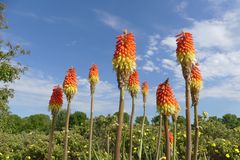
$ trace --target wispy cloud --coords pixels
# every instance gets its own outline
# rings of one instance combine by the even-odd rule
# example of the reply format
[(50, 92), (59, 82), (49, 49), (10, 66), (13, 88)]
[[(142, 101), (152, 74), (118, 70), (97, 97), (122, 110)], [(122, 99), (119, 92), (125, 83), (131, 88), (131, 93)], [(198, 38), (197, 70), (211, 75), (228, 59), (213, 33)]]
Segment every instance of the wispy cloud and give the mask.
[(71, 41), (65, 44), (67, 47), (72, 47), (77, 45), (78, 43), (78, 41), (74, 40), (72, 41)]
[(149, 36), (149, 40), (146, 53), (145, 56), (145, 57), (149, 57), (153, 55), (157, 52), (158, 52), (160, 44), (160, 35), (158, 34), (153, 34), (155, 35), (151, 35)]
[(141, 55), (137, 55), (136, 58), (137, 61), (142, 61), (143, 59)]
[(42, 21), (46, 23), (53, 24), (66, 24), (64, 23), (71, 24), (75, 24), (77, 21), (74, 19), (69, 17), (55, 16), (45, 16), (39, 15), (35, 13), (31, 12), (15, 11), (11, 11), (15, 14), (19, 16), (30, 18), (36, 20)]
[(133, 29), (130, 24), (130, 23), (125, 20), (122, 18), (105, 11), (97, 9), (92, 10), (95, 12), (99, 20), (104, 24), (109, 27), (110, 27), (115, 30), (120, 31), (121, 31), (126, 28), (133, 30)]
[(152, 62), (154, 61), (149, 60), (148, 59), (144, 65), (143, 65), (142, 69), (145, 71), (152, 72), (156, 72), (154, 71), (159, 72), (160, 70), (160, 69), (157, 65)]
[(181, 1), (176, 7), (176, 11), (182, 13), (184, 12), (188, 5), (187, 1)]
[(164, 46), (170, 47), (168, 48), (171, 50), (172, 50), (176, 49), (176, 45), (177, 47), (176, 42), (176, 38), (173, 36), (167, 36), (169, 37), (165, 37), (161, 42), (161, 45)]
[(158, 34), (153, 34), (148, 37), (148, 42), (147, 49), (144, 55), (144, 59), (142, 60), (143, 62), (141, 67), (139, 68), (143, 70), (143, 71), (150, 72), (160, 72), (160, 69), (157, 63), (156, 64), (156, 59), (152, 56), (156, 57), (156, 55), (159, 51), (160, 47), (160, 35)]
[(1, 35), (4, 40), (7, 41), (11, 42), (15, 44), (19, 44), (25, 46), (30, 46), (32, 43), (29, 41), (28, 41), (25, 39), (19, 36), (6, 31), (2, 32), (1, 31)]
[[(62, 81), (54, 79), (50, 76), (43, 73), (32, 70), (26, 74), (22, 76), (22, 78), (15, 83), (10, 85), (15, 91), (15, 96), (10, 102), (11, 110), (16, 113), (16, 112), (21, 115), (24, 116), (32, 114), (41, 113), (48, 113), (48, 104), (50, 96), (51, 95), (53, 86), (60, 84), (61, 86)], [(118, 88), (106, 81), (100, 81), (96, 88), (95, 99), (95, 110), (97, 114), (107, 114), (116, 112), (118, 107)], [(90, 97), (90, 92), (88, 80), (84, 78), (78, 77), (78, 86), (79, 90), (73, 100), (72, 105), (72, 111), (81, 111), (89, 113)], [(66, 102), (65, 100), (63, 107), (64, 109), (66, 106)]]

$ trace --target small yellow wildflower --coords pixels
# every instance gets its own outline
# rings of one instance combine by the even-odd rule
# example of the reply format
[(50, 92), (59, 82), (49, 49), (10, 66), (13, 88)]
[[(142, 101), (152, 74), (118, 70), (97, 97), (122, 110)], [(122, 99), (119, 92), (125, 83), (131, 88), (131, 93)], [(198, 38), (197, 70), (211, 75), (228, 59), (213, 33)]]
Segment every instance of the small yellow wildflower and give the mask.
[(166, 160), (166, 157), (161, 157), (160, 160)]
[(186, 134), (184, 132), (183, 137), (186, 138)]
[(225, 156), (228, 158), (230, 158), (230, 155), (227, 153)]
[(216, 147), (216, 144), (214, 143), (211, 144), (212, 147)]
[(237, 153), (239, 153), (239, 149), (237, 147), (234, 151)]

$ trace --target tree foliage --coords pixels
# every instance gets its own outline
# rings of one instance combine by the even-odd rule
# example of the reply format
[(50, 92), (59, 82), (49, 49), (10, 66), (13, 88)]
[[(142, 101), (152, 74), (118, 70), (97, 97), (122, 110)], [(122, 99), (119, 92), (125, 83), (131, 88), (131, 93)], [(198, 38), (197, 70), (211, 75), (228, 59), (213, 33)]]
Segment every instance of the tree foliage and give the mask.
[[(47, 156), (48, 138), (48, 134), (45, 128), (49, 128), (50, 122), (49, 117), (46, 115), (39, 114), (23, 118), (16, 115), (11, 115), (9, 126), (12, 132), (7, 133), (5, 132), (0, 132), (0, 137), (1, 141), (0, 146), (0, 159), (30, 159), (43, 159)], [(200, 127), (199, 155), (199, 159), (210, 159), (233, 160), (240, 159), (240, 125), (237, 126), (231, 129), (225, 124), (224, 119), (229, 116), (225, 114), (222, 118), (211, 117), (204, 119), (201, 118), (199, 123)], [(93, 147), (95, 153), (94, 154), (93, 159), (102, 159), (111, 160), (114, 152), (114, 146), (116, 138), (117, 115), (109, 115), (105, 116), (101, 115), (94, 118)], [(87, 118), (83, 126), (77, 122), (74, 127), (70, 128), (69, 137), (69, 159), (86, 159), (88, 155), (89, 120)], [(145, 126), (146, 128), (144, 134), (144, 150), (143, 159), (155, 159), (158, 130), (159, 130), (158, 125), (150, 124)], [(181, 117), (178, 123), (177, 138), (177, 152), (178, 159), (185, 159), (185, 145), (186, 135), (183, 121)], [(56, 131), (55, 142), (55, 147), (53, 155), (57, 159), (61, 159), (62, 157), (63, 132), (61, 131)], [(139, 147), (139, 142), (141, 130), (141, 125), (134, 125), (133, 152), (134, 159), (138, 158), (137, 154)], [(123, 130), (124, 134), (122, 146), (126, 151), (129, 150), (129, 124), (125, 124)], [(85, 115), (80, 112), (76, 112), (71, 115), (73, 117), (77, 115)], [(128, 155), (127, 151), (123, 155), (127, 158)], [(62, 114), (59, 115), (64, 115), (66, 111), (62, 110)], [(107, 152), (107, 146), (109, 146), (109, 155)], [(170, 129), (172, 132), (172, 127), (170, 124)], [(165, 143), (163, 138), (161, 143)], [(195, 134), (193, 130), (191, 134)]]
[[(1, 128), (0, 129), (2, 130), (6, 128), (6, 124), (5, 124), (8, 113), (8, 106), (9, 98), (12, 98), (14, 94), (14, 90), (10, 88), (9, 87), (9, 83), (11, 83), (20, 78), (21, 74), (23, 74), (25, 70), (26, 71), (27, 67), (23, 66), (20, 62), (16, 61), (16, 59), (15, 58), (21, 55), (25, 55), (30, 53), (27, 51), (23, 48), (22, 48), (20, 44), (14, 44), (5, 40), (1, 38), (0, 39), (0, 80), (1, 84), (3, 84), (0, 88), (0, 115), (1, 119), (0, 124)], [(4, 14), (5, 6), (3, 3), (0, 3), (0, 30), (1, 32), (6, 29), (8, 28), (7, 23), (7, 21)]]

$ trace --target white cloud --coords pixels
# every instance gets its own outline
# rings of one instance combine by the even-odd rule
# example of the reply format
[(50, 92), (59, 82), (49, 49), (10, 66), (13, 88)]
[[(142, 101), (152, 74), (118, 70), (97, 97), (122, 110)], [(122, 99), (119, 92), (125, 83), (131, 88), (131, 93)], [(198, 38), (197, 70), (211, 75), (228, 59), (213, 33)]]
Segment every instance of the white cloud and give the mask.
[(136, 58), (137, 61), (142, 61), (143, 59), (141, 55), (137, 55)]
[[(25, 75), (23, 75), (21, 79), (9, 86), (15, 90), (15, 97), (10, 100), (10, 104), (11, 110), (25, 116), (27, 115), (39, 113), (48, 113), (48, 103), (52, 92), (52, 88), (58, 84), (62, 85), (62, 81), (55, 80), (48, 76), (43, 73), (34, 71), (30, 71)], [(106, 81), (100, 81), (96, 87), (95, 100), (95, 111), (99, 114), (104, 114), (113, 113), (117, 111), (118, 105), (118, 88)], [(72, 106), (72, 111), (82, 111), (88, 114), (90, 107), (90, 92), (88, 80), (84, 78), (78, 77), (78, 92), (73, 99)], [(64, 96), (64, 103), (63, 108), (66, 108), (66, 100)]]
[(176, 43), (176, 38), (173, 36), (169, 36), (165, 38), (161, 41), (161, 45), (169, 47), (171, 50), (175, 50), (177, 46)]
[(176, 11), (179, 12), (183, 12), (186, 8), (188, 5), (187, 1), (181, 1), (176, 7)]
[[(58, 84), (62, 85), (62, 80), (57, 80), (41, 72), (35, 70), (31, 70), (19, 80), (15, 83), (10, 86), (15, 90), (15, 97), (10, 100), (10, 108), (13, 113), (17, 113), (21, 116), (28, 116), (28, 115), (41, 113), (46, 114), (51, 114), (48, 110), (48, 105), (49, 101), (52, 91), (53, 86)], [(106, 81), (101, 81), (97, 84), (96, 88), (94, 104), (94, 115), (101, 115), (112, 114), (118, 111), (119, 105), (119, 91), (116, 84), (116, 86)], [(90, 110), (90, 90), (88, 81), (86, 78), (78, 77), (78, 93), (75, 95), (71, 104), (71, 112), (79, 111), (84, 112), (89, 116)], [(147, 103), (148, 108), (147, 112), (151, 115), (155, 112), (155, 104), (155, 99), (156, 87), (150, 88)], [(142, 115), (142, 96), (140, 91), (136, 100), (136, 115)], [(127, 91), (125, 93), (125, 112), (131, 113), (131, 98)], [(66, 99), (64, 95), (64, 101), (63, 108), (66, 109)]]
[(159, 50), (160, 42), (160, 35), (158, 34), (153, 34), (155, 35), (150, 35), (149, 38), (149, 43), (147, 49), (147, 51), (145, 57), (149, 57), (153, 55)]
[(230, 30), (228, 22), (219, 20), (206, 20), (204, 21), (195, 21), (192, 27), (193, 28), (185, 29), (188, 31), (192, 32), (195, 42), (199, 48), (212, 48), (216, 47), (222, 50), (227, 50), (232, 49), (235, 45), (236, 44), (234, 36), (231, 30)]
[[(185, 31), (190, 31), (193, 35), (194, 40), (198, 59), (200, 63), (200, 68), (202, 72), (204, 81), (204, 87), (200, 97), (205, 98), (212, 97), (217, 98), (225, 98), (239, 101), (240, 97), (239, 93), (240, 89), (237, 85), (240, 81), (240, 72), (237, 66), (240, 66), (240, 47), (238, 43), (240, 39), (240, 32), (239, 28), (240, 22), (240, 11), (233, 9), (225, 12), (220, 17), (198, 21), (196, 20), (192, 21), (192, 25), (183, 29)], [(181, 71), (179, 71), (179, 65), (175, 62), (176, 58), (170, 56), (170, 59), (162, 59), (161, 62), (162, 67), (170, 71), (174, 72), (176, 78), (180, 80), (182, 78)], [(173, 52), (175, 52), (176, 46), (175, 39), (173, 36), (169, 35), (162, 40), (161, 45), (166, 47)], [(179, 92), (180, 90), (176, 91)]]
[(143, 67), (141, 68), (145, 71), (154, 72), (154, 71), (159, 72), (160, 70), (160, 68), (150, 60), (147, 60)]
[(117, 31), (122, 30), (126, 28), (129, 28), (129, 23), (125, 20), (124, 20), (121, 18), (117, 16), (111, 14), (105, 11), (96, 9), (94, 11), (97, 15), (100, 21), (102, 22), (106, 25)]

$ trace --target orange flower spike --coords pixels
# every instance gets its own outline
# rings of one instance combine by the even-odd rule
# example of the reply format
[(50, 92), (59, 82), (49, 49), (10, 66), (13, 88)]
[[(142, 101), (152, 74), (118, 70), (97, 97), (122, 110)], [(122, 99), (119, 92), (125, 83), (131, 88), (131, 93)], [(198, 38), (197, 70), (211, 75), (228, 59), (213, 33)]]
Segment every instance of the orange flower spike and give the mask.
[(143, 95), (146, 95), (144, 96), (148, 95), (149, 89), (149, 87), (147, 81), (143, 82), (141, 89)]
[(177, 47), (176, 51), (177, 59), (180, 64), (192, 64), (195, 59), (195, 50), (193, 41), (192, 34), (188, 32), (183, 32), (175, 36), (177, 37), (176, 43), (177, 41)]
[(163, 114), (168, 116), (174, 114), (176, 109), (176, 99), (173, 93), (173, 91), (170, 85), (169, 86), (168, 78), (166, 81), (158, 86), (156, 94), (157, 110)]
[[(173, 134), (170, 130), (169, 133), (169, 140), (171, 145), (172, 145), (174, 140)], [(166, 138), (166, 132), (164, 132), (164, 138)]]
[(135, 39), (133, 33), (125, 33), (118, 36), (117, 37), (117, 42), (115, 52), (112, 61), (113, 67), (118, 73), (119, 71), (121, 72), (123, 71), (127, 73), (132, 73), (136, 68), (136, 46), (134, 41)]
[(63, 103), (63, 91), (61, 87), (59, 86), (55, 86), (53, 89), (53, 91), (51, 97), (49, 101), (49, 111), (50, 111), (53, 113), (51, 114), (58, 113), (59, 109), (62, 107)]
[(173, 114), (173, 120), (175, 120), (176, 121), (179, 113), (180, 111), (180, 106), (176, 98), (174, 98), (173, 103), (174, 101), (175, 110)]
[(70, 99), (76, 94), (77, 90), (77, 83), (76, 72), (75, 68), (71, 67), (67, 72), (66, 77), (65, 75), (65, 79), (63, 83), (63, 90), (68, 99)]
[(138, 92), (140, 89), (140, 85), (138, 73), (136, 70), (130, 75), (128, 83), (128, 88), (129, 92), (131, 95), (132, 96), (136, 97)]
[(93, 64), (90, 69), (89, 71), (89, 75), (88, 78), (90, 84), (92, 85), (96, 85), (98, 83), (99, 79), (99, 77), (98, 68), (96, 64)]
[(146, 102), (146, 96), (147, 96), (149, 91), (149, 87), (147, 81), (146, 81), (144, 82), (143, 83), (141, 89), (143, 97), (143, 101)]
[(171, 144), (173, 144), (174, 139), (172, 138), (174, 138), (172, 133), (173, 132), (169, 131), (169, 139)]
[(191, 82), (190, 86), (192, 91), (197, 92), (199, 92), (201, 89), (203, 85), (202, 77), (198, 63), (194, 64), (196, 65), (193, 65), (191, 73)]

